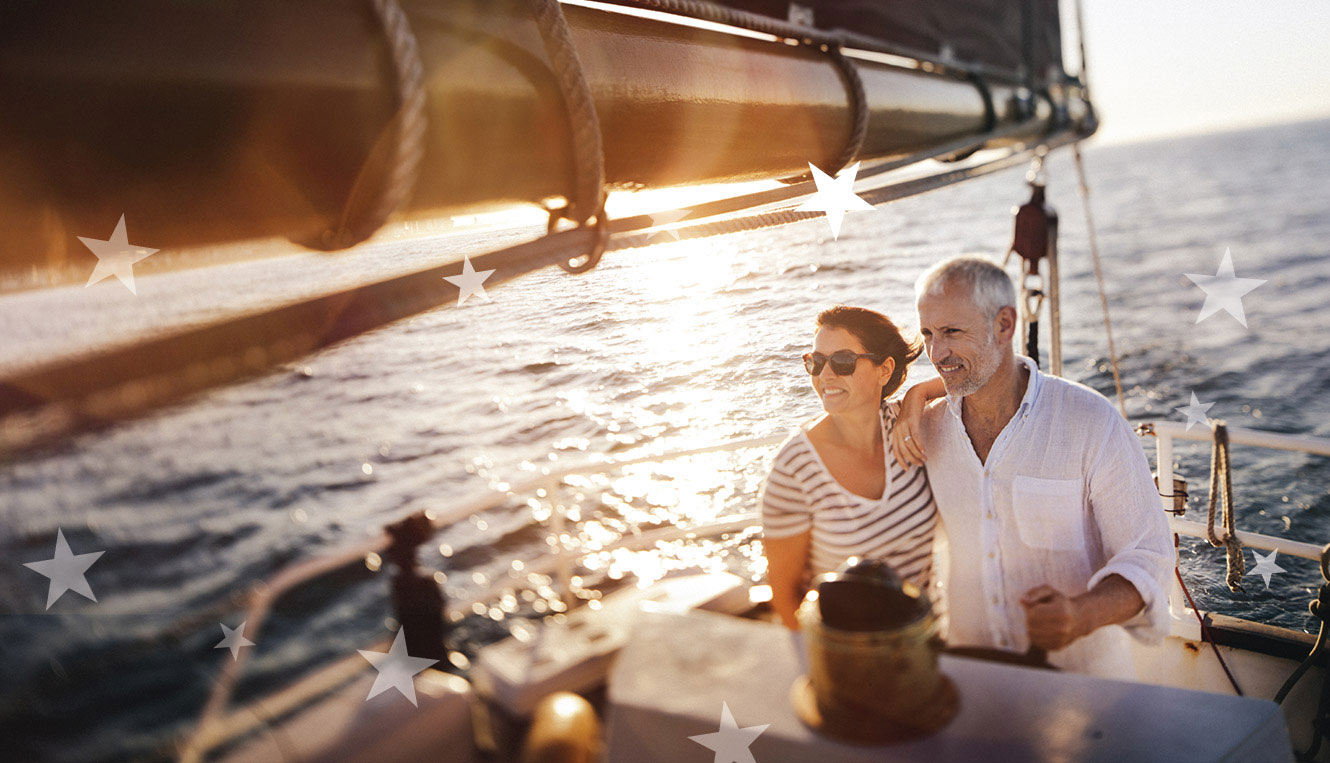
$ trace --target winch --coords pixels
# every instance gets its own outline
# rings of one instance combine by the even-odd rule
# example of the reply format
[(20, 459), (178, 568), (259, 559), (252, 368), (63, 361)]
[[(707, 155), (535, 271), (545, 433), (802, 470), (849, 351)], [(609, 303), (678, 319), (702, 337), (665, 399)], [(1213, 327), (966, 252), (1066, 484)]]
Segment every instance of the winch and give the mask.
[(941, 729), (955, 716), (960, 703), (953, 683), (938, 670), (939, 625), (928, 599), (883, 562), (851, 560), (836, 571), (819, 576), (797, 611), (806, 648), (808, 673), (795, 681), (790, 698), (801, 720), (814, 730), (844, 741), (866, 744), (900, 741), (929, 734)]

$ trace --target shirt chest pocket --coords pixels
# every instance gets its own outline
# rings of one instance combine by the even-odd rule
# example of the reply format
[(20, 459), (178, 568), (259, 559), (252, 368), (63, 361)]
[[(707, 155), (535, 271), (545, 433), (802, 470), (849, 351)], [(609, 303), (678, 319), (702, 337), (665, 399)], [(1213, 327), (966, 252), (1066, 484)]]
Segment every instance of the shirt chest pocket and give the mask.
[(1083, 550), (1086, 545), (1081, 481), (1016, 476), (1012, 486), (1013, 509), (1020, 539), (1025, 545), (1036, 548), (1065, 551)]

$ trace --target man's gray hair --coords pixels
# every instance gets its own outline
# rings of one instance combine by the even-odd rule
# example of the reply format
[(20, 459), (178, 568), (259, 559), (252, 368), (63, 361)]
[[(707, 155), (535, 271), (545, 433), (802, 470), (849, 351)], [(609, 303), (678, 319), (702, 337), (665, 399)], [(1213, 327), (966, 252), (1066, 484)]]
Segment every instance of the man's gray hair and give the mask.
[(1015, 289), (1010, 277), (997, 263), (987, 258), (962, 255), (939, 263), (921, 275), (915, 283), (916, 298), (940, 294), (950, 285), (954, 285), (969, 293), (977, 307), (989, 318), (995, 317), (1002, 307), (1017, 305)]

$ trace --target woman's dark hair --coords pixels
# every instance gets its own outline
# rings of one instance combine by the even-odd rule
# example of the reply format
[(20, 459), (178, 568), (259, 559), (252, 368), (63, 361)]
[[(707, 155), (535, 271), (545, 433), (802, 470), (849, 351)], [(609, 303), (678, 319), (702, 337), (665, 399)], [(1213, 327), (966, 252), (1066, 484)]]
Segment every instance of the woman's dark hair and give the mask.
[(867, 353), (891, 356), (895, 362), (894, 372), (882, 389), (881, 395), (884, 400), (899, 389), (905, 380), (909, 365), (921, 355), (923, 345), (920, 339), (914, 338), (908, 341), (890, 318), (879, 312), (864, 308), (839, 305), (823, 311), (817, 316), (816, 325), (818, 329), (828, 327), (844, 329), (856, 337), (863, 345)]

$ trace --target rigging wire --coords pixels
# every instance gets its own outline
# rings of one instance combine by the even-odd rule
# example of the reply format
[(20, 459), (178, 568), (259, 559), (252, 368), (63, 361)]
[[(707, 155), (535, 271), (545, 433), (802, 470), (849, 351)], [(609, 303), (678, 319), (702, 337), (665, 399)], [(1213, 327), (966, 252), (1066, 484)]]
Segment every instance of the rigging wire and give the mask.
[[(730, 197), (672, 210), (617, 219), (609, 222), (611, 233), (629, 232), (653, 228), (652, 217), (674, 219), (681, 214), (683, 220), (694, 220), (753, 209), (795, 199), (814, 192), (817, 188), (811, 179), (802, 183)], [(931, 159), (938, 159), (962, 153), (972, 155), (989, 142), (1008, 138), (1028, 132), (1042, 121), (1033, 118), (1000, 127), (980, 134), (963, 138), (897, 158), (875, 163), (860, 169), (855, 183)], [(1049, 140), (1059, 139), (1055, 136)]]
[[(1201, 629), (1203, 640), (1209, 643), (1213, 652), (1217, 658), (1221, 667), (1237, 696), (1245, 696), (1237, 681), (1220, 652), (1208, 625), (1200, 615), (1200, 611), (1185, 584), (1179, 568), (1175, 566), (1175, 576), (1182, 590), (1187, 601), (1196, 615)], [(1178, 545), (1178, 537), (1175, 533), (1175, 551)]]
[(1117, 353), (1114, 341), (1105, 284), (1097, 240), (1097, 235), (1090, 203), (1090, 192), (1079, 144), (1073, 144), (1073, 150), (1079, 181), (1079, 187), (1086, 218), (1087, 232), (1107, 340), (1111, 367), (1119, 410), (1124, 418), (1128, 418), (1124, 397)]
[(941, 58), (937, 54), (898, 45), (873, 37), (842, 29), (831, 31), (779, 19), (774, 17), (721, 5), (705, 0), (603, 0), (611, 4), (639, 8), (706, 21), (812, 45), (824, 45), (884, 54), (907, 59), (928, 66), (934, 71), (964, 77), (971, 72), (1008, 84), (1018, 84), (1022, 80), (1016, 73), (999, 68), (968, 61), (964, 62)]

